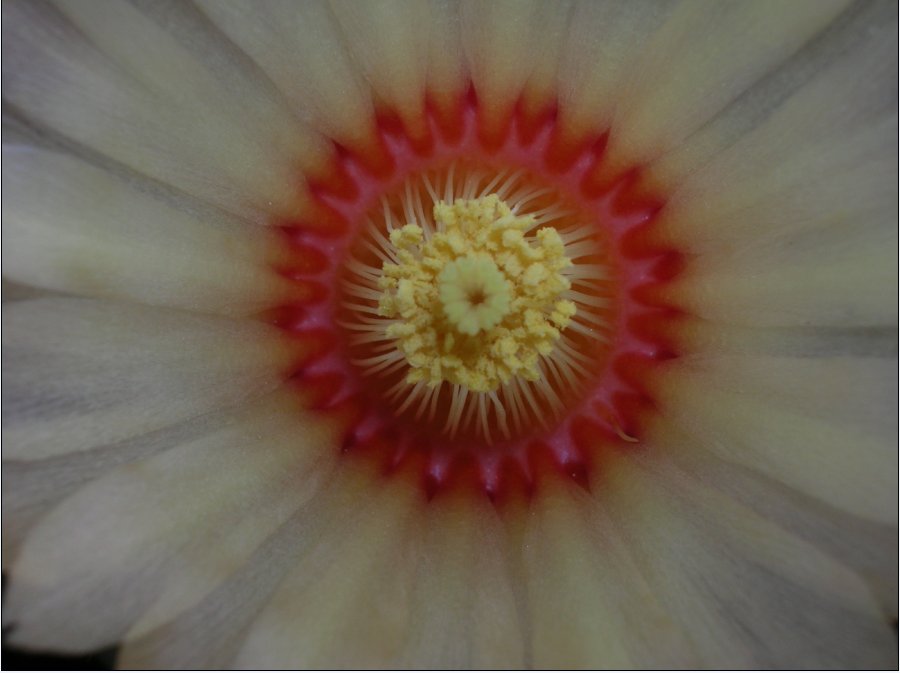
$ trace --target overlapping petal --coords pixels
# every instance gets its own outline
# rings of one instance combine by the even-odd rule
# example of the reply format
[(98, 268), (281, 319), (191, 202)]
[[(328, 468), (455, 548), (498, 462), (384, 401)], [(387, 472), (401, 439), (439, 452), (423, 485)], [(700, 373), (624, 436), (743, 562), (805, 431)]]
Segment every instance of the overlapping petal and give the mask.
[[(199, 3), (199, 7), (95, 2), (4, 4), (4, 102), (15, 128), (15, 144), (4, 149), (5, 275), (17, 284), (94, 299), (37, 298), (4, 306), (4, 529), (12, 584), (4, 613), (21, 645), (78, 651), (126, 640), (121, 663), (133, 666), (634, 666), (871, 667), (896, 665), (896, 645), (886, 621), (896, 617), (896, 346), (897, 10), (892, 2), (455, 3)], [(376, 109), (395, 109), (412, 135), (419, 134), (427, 95), (449, 105), (471, 82), (489, 128), (503, 125), (515, 107), (558, 101), (561, 126), (570, 139), (609, 134), (604, 180), (635, 164), (643, 166), (642, 188), (670, 195), (656, 221), (656, 241), (683, 252), (685, 269), (662, 297), (684, 310), (675, 335), (682, 354), (657, 372), (659, 407), (641, 448), (601, 460), (590, 491), (550, 479), (527, 506), (499, 511), (484, 499), (439, 499), (425, 506), (407, 486), (341, 462), (337, 420), (295, 410), (279, 388), (291, 352), (276, 331), (244, 316), (283, 300), (285, 283), (265, 268), (272, 252), (259, 224), (293, 217), (309, 203), (305, 176), (323, 168), (337, 143), (358, 150), (372, 143)]]

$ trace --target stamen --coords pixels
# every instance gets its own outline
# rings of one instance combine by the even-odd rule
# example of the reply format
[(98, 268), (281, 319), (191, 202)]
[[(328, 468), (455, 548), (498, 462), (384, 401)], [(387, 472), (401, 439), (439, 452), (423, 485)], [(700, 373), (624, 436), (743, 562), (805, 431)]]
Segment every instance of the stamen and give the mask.
[[(605, 343), (605, 314), (609, 301), (599, 283), (608, 277), (597, 239), (591, 228), (578, 222), (572, 208), (556, 200), (551, 188), (529, 181), (523, 170), (459, 170), (452, 164), (443, 172), (422, 173), (418, 183), (407, 178), (392, 201), (383, 196), (379, 205), (381, 224), (368, 220), (358, 254), (348, 259), (343, 304), (357, 320), (344, 322), (355, 335), (350, 342), (365, 356), (354, 360), (367, 376), (387, 377), (401, 371), (403, 377), (388, 384), (386, 395), (396, 415), (413, 414), (417, 420), (442, 421), (444, 433), (453, 438), (458, 432), (472, 432), (490, 444), (498, 434), (507, 439), (535, 424), (547, 427), (591, 376), (592, 358), (580, 352), (585, 343)], [(561, 230), (545, 224), (559, 223)]]
[(569, 282), (560, 272), (570, 265), (556, 230), (542, 229), (532, 244), (522, 234), (532, 225), (531, 217), (517, 217), (495, 194), (479, 199), (435, 204), (433, 215), (439, 231), (427, 241), (422, 229), (413, 223), (391, 233), (390, 237), (400, 264), (383, 264), (382, 294), (379, 306), (380, 314), (399, 321), (387, 330), (410, 363), (409, 383), (425, 380), (433, 386), (443, 381), (460, 384), (477, 393), (490, 392), (515, 375), (531, 380), (539, 379), (538, 357), (549, 353), (576, 310), (574, 302), (560, 297), (571, 288)]

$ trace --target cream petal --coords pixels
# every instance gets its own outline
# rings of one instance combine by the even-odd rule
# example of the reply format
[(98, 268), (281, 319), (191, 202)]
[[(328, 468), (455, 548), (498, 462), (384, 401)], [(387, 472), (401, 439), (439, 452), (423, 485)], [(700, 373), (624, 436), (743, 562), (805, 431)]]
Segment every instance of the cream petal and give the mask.
[(705, 487), (721, 491), (757, 514), (772, 521), (785, 530), (810, 543), (856, 572), (872, 587), (873, 596), (882, 606), (885, 615), (897, 616), (898, 531), (895, 526), (872, 522), (845, 513), (799, 492), (754, 470), (721, 459), (685, 434), (681, 429), (669, 422), (659, 422), (652, 435), (665, 438), (665, 458), (684, 473), (701, 482)]
[(655, 224), (663, 243), (674, 245), (689, 255), (689, 263), (682, 280), (673, 287), (669, 296), (706, 319), (751, 326), (886, 326), (897, 323), (896, 306), (884, 296), (897, 284), (897, 261), (888, 252), (896, 246), (897, 177), (896, 8), (890, 3), (861, 3), (805, 49), (802, 55), (745, 96), (739, 104), (652, 168), (652, 180), (673, 193)]
[[(652, 586), (643, 575), (623, 539), (606, 514), (592, 504), (590, 496), (578, 487), (547, 483), (538, 496), (528, 521), (523, 542), (523, 556), (528, 594), (534, 667), (538, 669), (553, 668), (600, 669), (692, 668), (697, 665), (681, 630), (662, 609)], [(601, 483), (597, 499), (600, 503), (605, 496)]]
[(323, 513), (331, 527), (307, 548), (250, 627), (233, 664), (237, 668), (339, 668), (382, 667), (392, 660), (410, 623), (408, 597), (410, 578), (403, 570), (410, 567), (409, 531), (420, 505), (418, 491), (401, 482), (380, 484), (370, 483), (352, 492), (355, 502), (349, 512), (343, 508)]
[(529, 48), (531, 70), (521, 94), (523, 107), (526, 112), (537, 113), (545, 112), (548, 104), (559, 98), (559, 66), (565, 50), (571, 43), (573, 4), (570, 0), (559, 0), (552, 3), (543, 3), (539, 6), (536, 18), (537, 29), (532, 32)]
[(461, 10), (461, 28), (462, 42), (474, 86), (479, 99), (480, 113), (484, 115), (486, 126), (491, 130), (502, 127), (504, 119), (509, 117), (520, 95), (533, 74), (540, 78), (530, 84), (538, 91), (547, 87), (550, 73), (540, 69), (537, 64), (548, 59), (555, 63), (565, 40), (564, 26), (568, 13), (555, 3), (542, 3), (536, 0), (520, 1), (498, 0), (487, 2), (472, 0), (463, 3)]
[(896, 666), (897, 653), (893, 633), (862, 580), (812, 547), (665, 463), (665, 446), (657, 443), (640, 456), (618, 460), (607, 466), (602, 497), (597, 497), (598, 507), (608, 512), (627, 542), (659, 601), (683, 628), (703, 658), (701, 668), (875, 668)]
[(558, 70), (559, 113), (561, 128), (569, 138), (575, 139), (586, 134), (606, 131), (609, 127), (623, 83), (634, 63), (644, 53), (640, 47), (665, 20), (674, 7), (674, 3), (648, 2), (598, 2), (594, 0), (586, 0), (575, 5)]
[[(757, 81), (682, 144), (647, 168), (664, 190), (681, 189), (673, 201), (696, 207), (689, 220), (697, 220), (698, 228), (706, 229), (709, 223), (704, 211), (715, 212), (726, 202), (736, 216), (745, 206), (758, 204), (760, 194), (782, 193), (786, 198), (796, 194), (791, 206), (819, 207), (818, 199), (831, 200), (820, 209), (827, 213), (835, 198), (853, 198), (855, 194), (820, 189), (816, 199), (808, 198), (810, 178), (831, 177), (835, 170), (863, 164), (866, 158), (889, 159), (891, 146), (882, 135), (896, 126), (896, 98), (897, 6), (888, 2), (854, 3), (824, 30)], [(857, 180), (854, 187), (866, 189), (866, 180)], [(678, 225), (691, 228), (692, 222), (684, 219)], [(729, 230), (730, 219), (718, 223)]]
[(812, 0), (785, 5), (776, 0), (751, 3), (687, 2), (678, 6), (665, 23), (641, 46), (642, 56), (629, 71), (628, 85), (621, 91), (612, 123), (608, 160), (612, 165), (623, 167), (650, 161), (681, 143), (742, 93), (761, 76), (790, 56), (832, 21), (848, 3), (844, 0), (825, 2)]
[(121, 649), (118, 665), (125, 668), (165, 668), (210, 669), (232, 667), (252, 622), (278, 592), (285, 577), (296, 565), (298, 560), (312, 554), (324, 540), (335, 540), (361, 512), (360, 499), (368, 497), (376, 488), (370, 471), (357, 468), (349, 461), (338, 466), (310, 499), (262, 543), (250, 559), (196, 605), (148, 633), (134, 633), (127, 637)]
[(114, 443), (42, 459), (4, 459), (2, 471), (3, 557), (4, 568), (12, 563), (31, 527), (48, 511), (81, 486), (121, 465), (194, 440), (213, 431), (217, 427), (228, 422), (235, 410), (228, 408), (195, 417)]
[(760, 472), (851, 514), (887, 523), (896, 523), (897, 470), (896, 429), (892, 411), (878, 411), (896, 408), (896, 385), (883, 374), (884, 361), (859, 362), (854, 358), (815, 359), (807, 362), (760, 357), (720, 362), (687, 359), (671, 366), (660, 381), (659, 409), (663, 417), (671, 419), (703, 447), (720, 457)]
[(242, 314), (261, 310), (289, 297), (290, 286), (266, 266), (275, 241), (269, 232), (247, 224), (209, 223), (154, 197), (134, 185), (73, 158), (44, 150), (15, 146), (2, 150), (7, 169), (3, 172), (4, 202), (4, 274), (20, 282), (60, 292), (167, 305), (213, 313)]
[(279, 386), (290, 359), (296, 355), (278, 330), (258, 323), (207, 317), (135, 305), (85, 300), (48, 299), (13, 303), (4, 308), (3, 350), (4, 398), (4, 459), (41, 459), (121, 441), (217, 409), (233, 406)]
[(678, 371), (672, 371), (672, 376), (678, 377), (682, 365), (694, 376), (703, 377), (708, 387), (766, 400), (776, 406), (817, 418), (826, 419), (850, 429), (860, 431), (889, 443), (896, 437), (897, 421), (893, 414), (898, 404), (897, 382), (890, 372), (894, 364), (891, 359), (851, 357), (796, 357), (704, 353), (679, 359)]
[(867, 235), (855, 227), (851, 217), (841, 226), (806, 237), (788, 238), (779, 245), (741, 255), (705, 256), (691, 261), (687, 270), (665, 292), (682, 309), (708, 320), (747, 326), (803, 326), (814, 325), (844, 327), (897, 324), (898, 318), (897, 293), (898, 270), (897, 257), (891, 252), (897, 248), (897, 230), (883, 227)]
[(25, 543), (11, 571), (12, 582), (5, 601), (4, 626), (14, 626), (10, 637), (16, 644), (76, 651), (102, 647), (116, 642), (130, 628), (129, 636), (138, 637), (188, 609), (218, 586), (251, 558), (255, 550), (321, 488), (323, 479), (338, 456), (338, 427), (301, 411), (292, 395), (267, 399), (210, 434), (117, 470), (83, 488), (42, 519)]
[[(882, 443), (885, 455), (896, 442), (897, 426), (895, 412), (898, 396), (897, 383), (890, 374), (896, 365), (896, 332), (891, 330), (891, 352), (849, 351), (844, 346), (845, 338), (836, 342), (837, 347), (818, 336), (807, 338), (810, 348), (784, 350), (785, 337), (779, 333), (772, 340), (779, 348), (771, 349), (769, 339), (754, 332), (724, 341), (706, 341), (695, 349), (702, 352), (679, 359), (692, 374), (702, 378), (710, 390), (737, 393), (816, 419), (826, 419), (831, 424), (860, 433)], [(690, 437), (672, 421), (658, 420), (652, 435), (665, 439), (666, 456), (678, 461), (685, 471), (726, 493), (837, 556), (880, 585), (896, 585), (897, 531), (894, 526), (861, 519), (787, 487), (778, 477), (768, 477), (747, 462), (729, 461), (723, 454)], [(826, 456), (818, 455), (808, 469), (814, 473), (830, 469), (822, 466)], [(881, 591), (878, 597), (896, 605), (896, 591)], [(846, 343), (858, 344), (867, 341), (853, 334)], [(877, 468), (888, 473), (888, 466), (895, 456)], [(855, 446), (849, 445), (844, 451), (855, 457)], [(892, 498), (885, 494), (885, 507)], [(876, 473), (872, 486), (880, 481)]]
[[(300, 167), (315, 166), (327, 155), (328, 149), (319, 136), (290, 115), (243, 70), (226, 59), (238, 60), (210, 31), (193, 33), (180, 41), (139, 10), (125, 3), (61, 3), (59, 13), (36, 3), (4, 2), (4, 101), (33, 121), (121, 164), (254, 221), (268, 221), (272, 216), (291, 217), (304, 205)], [(217, 57), (226, 63), (209, 63)]]
[(424, 133), (424, 95), (429, 62), (430, 13), (428, 5), (423, 3), (409, 3), (398, 0), (383, 2), (360, 3), (353, 0), (335, 0), (329, 4), (343, 34), (343, 41), (377, 94), (397, 110), (410, 132), (417, 136)]
[(19, 283), (3, 278), (0, 281), (2, 284), (2, 303), (33, 299), (44, 298), (55, 294), (32, 286)]
[(454, 104), (464, 92), (469, 82), (468, 70), (464, 59), (459, 56), (462, 52), (460, 21), (455, 0), (430, 0), (431, 28), (428, 38), (429, 51), (428, 56), (428, 89), (441, 104)]
[[(896, 247), (897, 169), (886, 144), (897, 138), (896, 119), (884, 119), (836, 141), (836, 154), (817, 152), (822, 147), (807, 148), (776, 168), (768, 165), (769, 174), (733, 175), (733, 189), (717, 182), (728, 169), (716, 162), (720, 172), (705, 174), (680, 193), (662, 217), (660, 226), (666, 241), (684, 241), (680, 244), (691, 257), (685, 272), (668, 291), (670, 297), (694, 313), (708, 319), (753, 326), (780, 326), (803, 325), (857, 326), (897, 324), (897, 304), (884, 298), (897, 283), (897, 260), (889, 251)], [(782, 181), (771, 176), (782, 172)]]
[(327, 5), (317, 0), (300, 3), (284, 0), (262, 3), (250, 1), (223, 3), (212, 0), (201, 0), (200, 5), (215, 25), (249, 55), (277, 86), (298, 116), (337, 140), (349, 145), (369, 144), (374, 130), (373, 106), (368, 88), (341, 39), (339, 30)]
[(519, 594), (512, 571), (511, 540), (496, 511), (487, 499), (473, 500), (471, 492), (458, 495), (442, 495), (430, 504), (414, 535), (420, 541), (417, 557), (398, 571), (408, 574), (411, 581), (411, 614), (402, 649), (392, 666), (404, 669), (442, 668), (451, 669), (512, 669), (525, 667), (528, 649), (524, 625), (517, 609), (525, 597)]
[(896, 358), (898, 350), (897, 327), (884, 325), (847, 327), (819, 326), (752, 327), (728, 325), (695, 319), (689, 321), (678, 330), (678, 339), (681, 349), (686, 353), (700, 353), (735, 355), (765, 355), (799, 357), (854, 356), (868, 358)]

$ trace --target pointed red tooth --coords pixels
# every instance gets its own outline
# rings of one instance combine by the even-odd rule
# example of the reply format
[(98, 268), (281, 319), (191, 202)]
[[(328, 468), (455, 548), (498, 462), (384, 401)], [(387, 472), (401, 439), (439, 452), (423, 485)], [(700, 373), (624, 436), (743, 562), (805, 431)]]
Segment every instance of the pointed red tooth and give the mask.
[[(479, 112), (477, 97), (471, 85), (461, 97), (427, 95), (423, 125), (407, 124), (398, 113), (380, 106), (371, 141), (348, 148), (336, 142), (334, 161), (306, 179), (314, 200), (302, 218), (281, 224), (284, 249), (273, 255), (272, 269), (281, 276), (301, 281), (295, 301), (259, 316), (297, 338), (298, 354), (293, 380), (304, 401), (325, 413), (345, 416), (349, 427), (339, 447), (350, 459), (376, 460), (386, 478), (417, 481), (425, 501), (459, 489), (490, 499), (499, 510), (539, 494), (541, 479), (565, 477), (589, 490), (600, 488), (594, 472), (606, 446), (626, 446), (625, 436), (639, 438), (648, 414), (655, 413), (653, 393), (659, 369), (679, 353), (673, 325), (688, 318), (669, 304), (668, 290), (686, 265), (679, 252), (656, 243), (654, 224), (665, 199), (653, 191), (640, 167), (614, 173), (604, 163), (608, 134), (604, 128), (579, 141), (568, 140), (559, 132), (556, 101), (523, 100), (507, 122), (488, 128)], [(587, 349), (597, 368), (583, 399), (566, 401), (566, 411), (546, 430), (534, 422), (507, 441), (489, 447), (473, 436), (448, 437), (442, 422), (416, 418), (416, 403), (398, 417), (385, 393), (402, 372), (391, 378), (363, 375), (351, 361), (357, 353), (340, 321), (346, 319), (341, 284), (346, 275), (343, 263), (366, 220), (381, 209), (381, 197), (396, 194), (406, 178), (453, 163), (489, 170), (524, 168), (532, 182), (553, 187), (577, 212), (580, 220), (593, 222), (614, 278), (604, 285), (614, 302), (607, 315), (613, 333), (608, 347)]]

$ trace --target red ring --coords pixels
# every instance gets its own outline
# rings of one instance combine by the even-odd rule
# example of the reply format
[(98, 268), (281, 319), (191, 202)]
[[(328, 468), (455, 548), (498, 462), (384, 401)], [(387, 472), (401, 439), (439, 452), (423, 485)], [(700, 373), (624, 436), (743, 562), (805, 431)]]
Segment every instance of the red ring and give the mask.
[[(533, 494), (546, 470), (564, 474), (588, 489), (600, 452), (605, 448), (634, 446), (624, 438), (641, 439), (641, 417), (654, 409), (653, 372), (657, 365), (678, 355), (666, 333), (679, 311), (656, 301), (660, 285), (670, 282), (681, 270), (681, 257), (676, 250), (655, 248), (646, 242), (663, 199), (637, 194), (640, 166), (602, 184), (595, 179), (603, 164), (605, 136), (565, 145), (560, 139), (554, 109), (532, 119), (518, 111), (500, 136), (486, 138), (480, 127), (477, 101), (471, 93), (450, 113), (427, 104), (428, 137), (413, 140), (405, 132), (398, 116), (385, 111), (379, 115), (374, 150), (353, 152), (340, 148), (329, 176), (310, 183), (318, 208), (306, 220), (280, 223), (291, 261), (276, 270), (302, 286), (302, 298), (275, 311), (272, 319), (304, 344), (303, 362), (289, 374), (306, 401), (317, 410), (350, 419), (342, 448), (347, 454), (377, 460), (386, 476), (414, 475), (428, 498), (456, 486), (485, 494), (498, 505), (517, 492)], [(605, 231), (616, 285), (613, 336), (606, 364), (588, 394), (549, 431), (488, 446), (456, 442), (421, 433), (414, 425), (394, 417), (375, 389), (351, 363), (336, 319), (340, 297), (341, 263), (371, 207), (386, 193), (398, 187), (407, 176), (455, 158), (525, 168), (557, 188)]]

